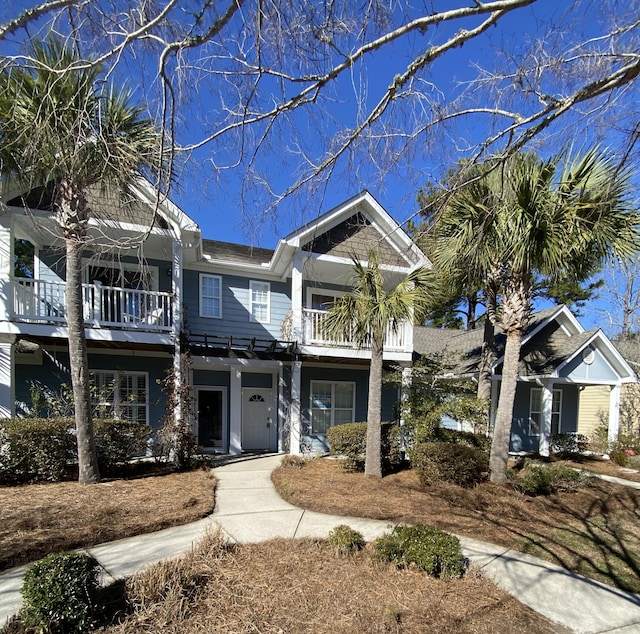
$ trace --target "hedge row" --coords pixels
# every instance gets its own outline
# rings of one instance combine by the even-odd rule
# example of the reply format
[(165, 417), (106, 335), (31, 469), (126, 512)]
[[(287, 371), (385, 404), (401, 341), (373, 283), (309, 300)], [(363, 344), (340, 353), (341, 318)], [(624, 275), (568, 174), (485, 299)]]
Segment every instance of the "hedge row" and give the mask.
[[(40, 481), (57, 481), (63, 479), (68, 472), (70, 466), (77, 462), (77, 449), (74, 420), (67, 418), (29, 418), (19, 419), (0, 419), (0, 482), (13, 483)], [(100, 470), (106, 473), (118, 465), (137, 455), (144, 455), (152, 429), (148, 425), (132, 421), (108, 419), (95, 419), (94, 427), (97, 455)]]

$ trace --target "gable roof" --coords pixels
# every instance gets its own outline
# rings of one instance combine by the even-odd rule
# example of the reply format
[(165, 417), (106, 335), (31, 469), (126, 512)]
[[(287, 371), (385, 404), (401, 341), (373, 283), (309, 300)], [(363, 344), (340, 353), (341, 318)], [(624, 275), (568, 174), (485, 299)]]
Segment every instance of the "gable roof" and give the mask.
[[(605, 359), (623, 381), (636, 380), (633, 371), (603, 332), (599, 329), (585, 331), (566, 306), (557, 306), (533, 313), (522, 340), (519, 376), (524, 377), (556, 376), (561, 368), (591, 346), (601, 351)], [(450, 371), (458, 375), (474, 375), (478, 373), (483, 340), (483, 329), (466, 331), (440, 329), (429, 327), (415, 327), (414, 332), (414, 348), (418, 354), (426, 356), (441, 354), (450, 367)], [(494, 373), (500, 375), (506, 335), (496, 327), (495, 344), (498, 359), (494, 366)]]

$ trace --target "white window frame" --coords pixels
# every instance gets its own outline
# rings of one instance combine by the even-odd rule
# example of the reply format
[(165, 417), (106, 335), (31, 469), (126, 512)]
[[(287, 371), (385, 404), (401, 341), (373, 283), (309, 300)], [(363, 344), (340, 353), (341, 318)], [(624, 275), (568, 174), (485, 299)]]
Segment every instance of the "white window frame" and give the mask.
[[(531, 388), (530, 392), (529, 413), (529, 436), (540, 436), (543, 421), (542, 416), (544, 408), (543, 388)], [(561, 433), (562, 413), (562, 389), (552, 389), (552, 396), (551, 429), (552, 434), (557, 433)], [(538, 432), (532, 431), (532, 416), (534, 413), (538, 415)], [(534, 394), (539, 395), (540, 411), (532, 409)], [(557, 416), (557, 431), (553, 431), (553, 418)]]
[[(219, 275), (215, 275), (200, 273), (199, 278), (199, 313), (200, 317), (207, 318), (222, 319), (222, 277)], [(209, 295), (205, 296), (203, 292), (203, 281), (206, 279), (213, 279), (218, 281), (218, 295)], [(218, 299), (218, 314), (205, 314), (203, 299)]]
[[(114, 418), (122, 418), (121, 414), (123, 407), (135, 407), (139, 411), (144, 411), (144, 422), (149, 425), (149, 374), (146, 372), (113, 370), (102, 369), (98, 370), (90, 370), (90, 379), (92, 387), (95, 386), (95, 379), (96, 375), (113, 377), (113, 402), (103, 401), (97, 401), (92, 397), (92, 409), (103, 407), (112, 409)], [(132, 403), (123, 398), (121, 387), (123, 377), (144, 377), (144, 388), (145, 400)], [(139, 422), (137, 416), (134, 420)]]
[(310, 396), (309, 409), (311, 432), (313, 434), (324, 434), (324, 432), (319, 432), (314, 430), (314, 422), (313, 411), (321, 409), (313, 406), (314, 388), (316, 384), (331, 384), (331, 403), (330, 412), (331, 412), (329, 428), (333, 427), (336, 423), (335, 416), (336, 409), (345, 412), (347, 408), (335, 408), (335, 389), (337, 385), (352, 385), (352, 391), (351, 422), (355, 422), (356, 392), (356, 383), (352, 381), (343, 381), (319, 380), (310, 381)]
[[(249, 285), (249, 307), (250, 321), (254, 322), (267, 324), (270, 323), (270, 316), (271, 286), (270, 282), (258, 280), (250, 280)], [(254, 289), (256, 289), (260, 292), (264, 292), (266, 289), (266, 302), (260, 302), (254, 301)], [(265, 308), (266, 315), (266, 319), (259, 319), (255, 316), (254, 309), (259, 306)]]
[(90, 268), (96, 268), (109, 269), (117, 271), (138, 272), (142, 270), (147, 274), (147, 280), (150, 286), (144, 290), (158, 291), (159, 285), (159, 273), (158, 266), (137, 263), (116, 261), (97, 258), (82, 258), (83, 268), (83, 283), (88, 284), (94, 283), (90, 278)]

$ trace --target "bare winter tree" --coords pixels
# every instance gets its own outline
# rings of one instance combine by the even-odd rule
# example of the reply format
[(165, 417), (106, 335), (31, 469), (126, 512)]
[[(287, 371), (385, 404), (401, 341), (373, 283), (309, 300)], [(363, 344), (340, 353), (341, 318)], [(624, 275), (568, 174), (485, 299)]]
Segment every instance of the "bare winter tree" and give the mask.
[[(437, 11), (431, 3), (393, 3), (371, 0), (363, 6), (344, 1), (328, 2), (300, 0), (229, 0), (224, 4), (205, 0), (139, 0), (124, 4), (115, 0), (34, 0), (32, 7), (20, 13), (10, 6), (0, 9), (0, 43), (4, 44), (3, 64), (10, 65), (25, 54), (20, 44), (28, 37), (54, 31), (71, 36), (82, 51), (92, 52), (113, 77), (134, 77), (164, 123), (166, 135), (206, 167), (211, 179), (224, 179), (228, 169), (244, 177), (243, 197), (257, 225), (261, 209), (267, 220), (283, 197), (294, 192), (303, 193), (308, 204), (310, 190), (332, 175), (369, 184), (393, 171), (424, 184), (423, 166), (432, 173), (464, 156), (472, 159), (511, 152), (544, 138), (565, 143), (567, 126), (571, 126), (571, 137), (594, 141), (608, 130), (620, 150), (637, 125), (637, 78), (640, 71), (640, 23), (633, 5), (621, 0), (577, 0), (551, 9), (540, 0), (456, 1)], [(626, 154), (629, 159), (636, 153), (635, 142)], [(274, 169), (274, 153), (282, 169)]]
[(609, 335), (618, 338), (627, 339), (640, 332), (640, 260), (637, 256), (631, 260), (623, 261), (615, 261), (610, 264), (605, 272), (605, 283), (601, 292), (603, 299), (603, 307), (600, 311), (604, 320), (608, 325)]

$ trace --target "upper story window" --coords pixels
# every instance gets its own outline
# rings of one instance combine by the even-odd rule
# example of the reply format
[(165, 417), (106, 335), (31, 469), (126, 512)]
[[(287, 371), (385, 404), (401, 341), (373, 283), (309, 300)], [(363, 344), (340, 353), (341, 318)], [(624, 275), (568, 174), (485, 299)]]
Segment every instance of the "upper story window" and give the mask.
[[(543, 421), (543, 390), (540, 388), (531, 388), (530, 394), (529, 431), (529, 435), (536, 436), (540, 435)], [(552, 399), (551, 424), (551, 435), (560, 433), (561, 423), (562, 391), (554, 388)]]
[(314, 310), (328, 311), (332, 306), (335, 301), (344, 295), (344, 292), (330, 289), (309, 288), (307, 291), (307, 308)]
[(261, 281), (250, 281), (250, 309), (251, 321), (263, 323), (269, 323), (270, 319), (270, 283)]
[(222, 287), (222, 282), (220, 276), (200, 274), (200, 317), (222, 318), (222, 303), (221, 299)]

